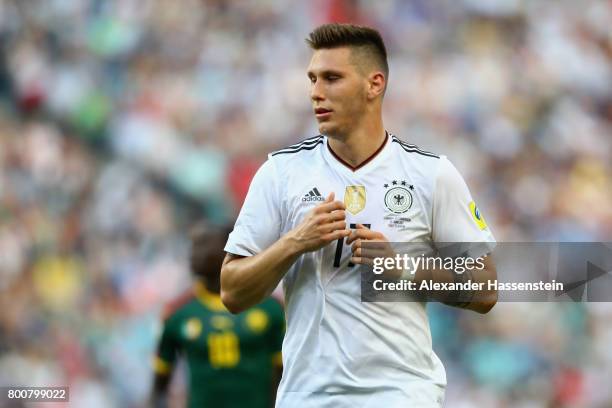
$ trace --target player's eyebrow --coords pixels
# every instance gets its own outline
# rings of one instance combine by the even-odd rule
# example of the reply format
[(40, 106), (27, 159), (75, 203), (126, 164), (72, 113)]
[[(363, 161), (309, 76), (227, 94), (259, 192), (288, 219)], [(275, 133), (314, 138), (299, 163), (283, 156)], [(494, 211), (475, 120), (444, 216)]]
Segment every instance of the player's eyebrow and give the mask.
[(335, 75), (341, 76), (343, 73), (342, 71), (331, 69), (320, 70), (322, 71), (313, 70), (309, 70), (307, 71), (307, 75), (309, 78), (314, 76), (316, 77), (318, 73), (320, 76)]

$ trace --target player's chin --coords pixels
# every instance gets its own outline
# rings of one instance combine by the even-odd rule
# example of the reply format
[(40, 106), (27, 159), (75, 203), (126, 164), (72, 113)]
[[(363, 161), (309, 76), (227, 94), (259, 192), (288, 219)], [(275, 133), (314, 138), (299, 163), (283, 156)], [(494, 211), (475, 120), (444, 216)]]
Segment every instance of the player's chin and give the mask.
[(335, 134), (335, 131), (337, 127), (332, 123), (329, 121), (319, 121), (318, 125), (319, 131), (319, 133), (326, 135)]

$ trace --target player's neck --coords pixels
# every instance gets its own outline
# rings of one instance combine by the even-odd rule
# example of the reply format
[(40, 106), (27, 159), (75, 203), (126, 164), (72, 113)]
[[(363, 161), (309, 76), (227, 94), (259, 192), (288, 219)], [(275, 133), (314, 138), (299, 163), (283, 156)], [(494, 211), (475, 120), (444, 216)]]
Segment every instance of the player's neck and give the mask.
[(215, 295), (219, 295), (220, 293), (220, 281), (215, 279), (201, 279), (197, 281), (196, 282), (196, 287), (200, 290), (204, 290), (209, 293)]
[(368, 126), (361, 126), (350, 133), (341, 137), (328, 137), (329, 146), (335, 155), (339, 157), (343, 161), (354, 168), (359, 167), (362, 163), (370, 158), (375, 152), (381, 148), (387, 136), (381, 120)]

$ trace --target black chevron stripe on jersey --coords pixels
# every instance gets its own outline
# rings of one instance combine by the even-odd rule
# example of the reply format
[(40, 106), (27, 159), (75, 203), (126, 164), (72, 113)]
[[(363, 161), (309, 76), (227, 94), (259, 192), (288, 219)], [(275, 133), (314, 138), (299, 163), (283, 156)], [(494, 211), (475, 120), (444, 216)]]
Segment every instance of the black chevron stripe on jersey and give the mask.
[(411, 153), (416, 153), (422, 155), (439, 159), (440, 157), (434, 153), (422, 150), (415, 145), (406, 143), (400, 140), (396, 137), (392, 135), (392, 142), (398, 143), (402, 148), (405, 151)]
[(285, 154), (294, 153), (298, 152), (302, 150), (311, 150), (320, 144), (323, 144), (323, 136), (317, 136), (312, 138), (307, 139), (302, 142), (274, 152), (271, 154), (272, 156), (280, 154)]
[(409, 147), (401, 143), (394, 140), (393, 142), (398, 143), (403, 150), (409, 153), (416, 153), (421, 155), (435, 158), (439, 159), (441, 157), (437, 155), (430, 152), (424, 151), (417, 148), (415, 148)]
[(281, 149), (273, 153), (277, 153), (287, 151), (292, 151), (300, 148), (304, 146), (308, 146), (313, 144), (323, 139), (323, 135), (320, 135), (309, 138), (308, 138), (300, 142)]
[(288, 146), (286, 148), (282, 148), (285, 149), (299, 147), (299, 146), (317, 139), (322, 139), (323, 137), (323, 135), (319, 135), (321, 134), (308, 138), (305, 139), (292, 145)]
[(409, 149), (417, 150), (421, 153), (429, 154), (432, 155), (437, 156), (435, 153), (427, 151), (421, 149), (416, 145), (408, 143), (404, 141), (403, 141), (396, 136), (395, 135), (391, 135), (393, 141)]

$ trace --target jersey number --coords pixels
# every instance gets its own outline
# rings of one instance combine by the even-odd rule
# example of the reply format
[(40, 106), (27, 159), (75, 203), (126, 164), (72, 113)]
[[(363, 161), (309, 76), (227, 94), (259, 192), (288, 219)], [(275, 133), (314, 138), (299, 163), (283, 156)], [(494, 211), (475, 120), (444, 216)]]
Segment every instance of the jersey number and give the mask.
[(234, 332), (224, 332), (222, 333), (213, 333), (209, 335), (207, 339), (210, 365), (214, 368), (228, 368), (235, 367), (238, 363), (240, 359), (239, 343), (238, 338)]
[[(333, 265), (335, 267), (339, 267), (340, 265), (341, 258), (344, 242), (344, 238), (341, 238), (337, 240), (337, 244), (335, 254)], [(349, 225), (351, 229), (353, 229), (357, 228), (357, 224), (353, 223)], [(368, 228), (368, 230), (371, 226), (371, 224), (361, 224)], [(348, 266), (353, 268), (354, 264), (351, 262), (349, 262)]]

